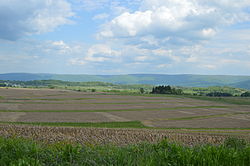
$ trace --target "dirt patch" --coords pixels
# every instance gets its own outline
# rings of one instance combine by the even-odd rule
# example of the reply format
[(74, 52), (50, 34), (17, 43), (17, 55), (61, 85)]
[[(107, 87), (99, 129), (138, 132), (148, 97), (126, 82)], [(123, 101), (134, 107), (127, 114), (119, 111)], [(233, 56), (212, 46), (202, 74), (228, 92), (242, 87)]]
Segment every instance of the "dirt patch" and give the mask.
[[(111, 118), (95, 112), (91, 113), (92, 112), (86, 112), (84, 113), (80, 112), (76, 112), (72, 113), (68, 112), (62, 113), (64, 112), (48, 112), (44, 113), (40, 112), (31, 112), (27, 113), (23, 116), (19, 117), (16, 121), (21, 122), (111, 122), (115, 120)], [(117, 121), (119, 120), (117, 119), (116, 119)]]
[(181, 118), (193, 116), (198, 116), (215, 115), (219, 114), (228, 113), (228, 110), (224, 109), (214, 110), (192, 109), (180, 109), (176, 110), (164, 110), (138, 111), (126, 111), (128, 112), (123, 111), (113, 112), (109, 112), (110, 114), (129, 119), (132, 121), (137, 120), (142, 121), (147, 120), (151, 120), (175, 118)]
[(124, 118), (114, 115), (110, 114), (112, 113), (102, 112), (96, 112), (96, 114), (100, 114), (105, 117), (111, 120), (112, 121), (117, 122), (118, 121), (122, 122), (131, 121), (131, 120)]
[(17, 119), (19, 119), (21, 117), (26, 115), (26, 113), (22, 112), (11, 112), (7, 113), (3, 112), (0, 112), (0, 121), (4, 121), (13, 122), (17, 121)]
[(235, 116), (231, 116), (233, 117), (219, 117), (207, 118), (184, 120), (168, 120), (156, 121), (152, 122), (155, 127), (176, 128), (248, 128), (250, 127), (250, 123), (249, 119), (246, 120), (235, 118)]

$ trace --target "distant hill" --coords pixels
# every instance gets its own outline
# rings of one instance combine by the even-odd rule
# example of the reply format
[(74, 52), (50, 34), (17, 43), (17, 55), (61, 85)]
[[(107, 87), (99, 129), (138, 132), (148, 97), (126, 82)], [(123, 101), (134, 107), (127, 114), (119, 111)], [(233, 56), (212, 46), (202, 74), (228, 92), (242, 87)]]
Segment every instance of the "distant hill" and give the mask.
[(178, 86), (195, 87), (221, 86), (230, 86), (234, 87), (250, 89), (250, 76), (241, 76), (219, 75), (176, 75), (154, 74), (140, 74), (118, 75), (81, 75), (59, 74), (40, 74), (18, 73), (9, 73), (7, 74), (0, 74), (0, 80), (13, 80), (20, 81), (43, 80), (55, 80), (70, 81), (75, 82), (73, 81), (84, 82), (90, 82), (95, 81), (112, 83), (117, 84), (144, 84), (159, 85), (161, 84)]
[(249, 89), (250, 91), (250, 80), (248, 80), (246, 81), (239, 82), (229, 85), (233, 87), (240, 88)]

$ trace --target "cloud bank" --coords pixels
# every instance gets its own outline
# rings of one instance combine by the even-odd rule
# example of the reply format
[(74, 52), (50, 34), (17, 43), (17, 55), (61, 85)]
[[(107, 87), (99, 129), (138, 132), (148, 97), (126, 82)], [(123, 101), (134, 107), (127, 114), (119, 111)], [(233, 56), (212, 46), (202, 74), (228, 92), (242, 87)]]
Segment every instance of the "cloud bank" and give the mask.
[(228, 0), (218, 1), (212, 0), (210, 1), (200, 0), (143, 0), (139, 9), (133, 12), (125, 12), (111, 20), (111, 21), (103, 25), (103, 29), (99, 32), (98, 37), (106, 39), (115, 38), (124, 39), (122, 38), (130, 39), (143, 40), (140, 38), (151, 36), (151, 43), (154, 40), (166, 41), (163, 44), (169, 43), (178, 44), (196, 43), (204, 40), (208, 40), (217, 34), (221, 27), (248, 20), (250, 20), (250, 14), (244, 11), (245, 8), (250, 5), (250, 1), (245, 0), (233, 1)]
[(69, 18), (74, 15), (71, 9), (71, 5), (65, 0), (27, 0), (23, 1), (19, 0), (4, 0), (0, 2), (0, 38), (8, 40), (16, 40), (23, 37), (27, 35), (44, 33), (52, 31), (60, 25), (72, 23)]

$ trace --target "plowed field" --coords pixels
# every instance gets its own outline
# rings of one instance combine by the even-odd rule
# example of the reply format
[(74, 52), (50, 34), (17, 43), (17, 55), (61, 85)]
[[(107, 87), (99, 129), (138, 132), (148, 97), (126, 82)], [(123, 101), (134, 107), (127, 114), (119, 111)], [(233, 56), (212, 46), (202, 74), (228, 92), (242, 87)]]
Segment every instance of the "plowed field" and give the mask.
[[(94, 123), (109, 122), (122, 122), (139, 121), (147, 128), (190, 128), (199, 129), (203, 128), (207, 129), (211, 128), (220, 129), (217, 133), (223, 130), (222, 128), (229, 133), (240, 133), (240, 135), (249, 136), (250, 122), (250, 110), (249, 106), (227, 104), (215, 102), (192, 99), (180, 96), (147, 96), (140, 95), (136, 96), (102, 93), (88, 93), (62, 90), (34, 89), (10, 89), (0, 88), (0, 123), (41, 123), (45, 122), (68, 123), (81, 123), (90, 122)], [(237, 132), (244, 129), (244, 132)]]

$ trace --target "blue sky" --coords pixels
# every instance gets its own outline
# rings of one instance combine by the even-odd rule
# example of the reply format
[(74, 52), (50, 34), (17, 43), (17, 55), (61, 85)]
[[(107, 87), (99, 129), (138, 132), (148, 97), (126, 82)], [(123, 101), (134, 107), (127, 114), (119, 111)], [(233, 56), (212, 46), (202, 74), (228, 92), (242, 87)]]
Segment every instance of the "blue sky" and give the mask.
[(250, 75), (250, 0), (138, 0), (6, 0), (0, 2), (0, 73), (20, 72), (37, 73), (82, 74), (124, 74), (141, 73), (176, 74)]

